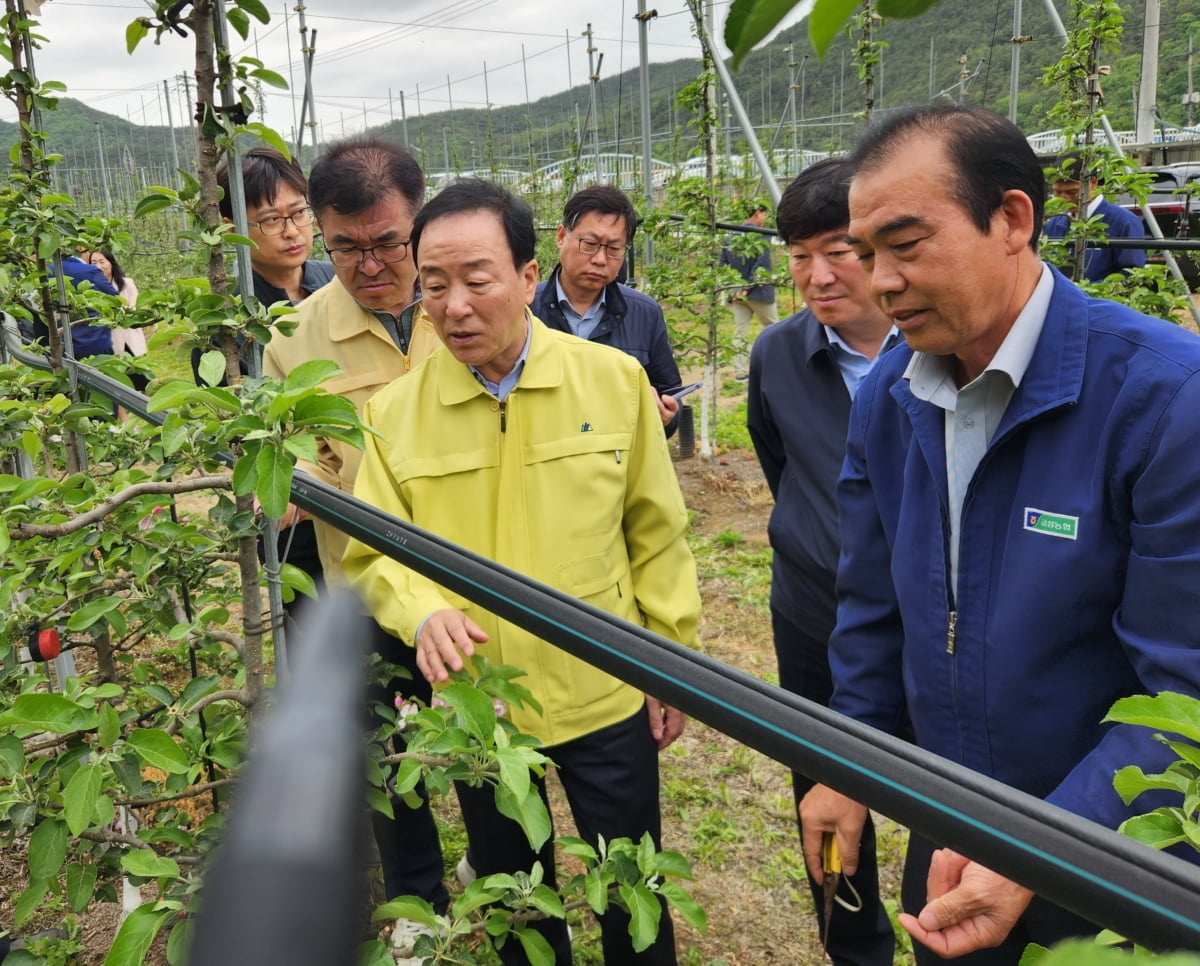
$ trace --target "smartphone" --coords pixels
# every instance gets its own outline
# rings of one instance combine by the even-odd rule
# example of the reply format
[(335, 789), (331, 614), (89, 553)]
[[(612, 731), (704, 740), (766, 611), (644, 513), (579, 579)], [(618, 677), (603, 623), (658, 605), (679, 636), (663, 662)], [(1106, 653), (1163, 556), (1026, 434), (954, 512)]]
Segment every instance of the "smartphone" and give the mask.
[(703, 385), (702, 380), (688, 385), (664, 391), (660, 395), (670, 395), (679, 400), (688, 395), (700, 389)]

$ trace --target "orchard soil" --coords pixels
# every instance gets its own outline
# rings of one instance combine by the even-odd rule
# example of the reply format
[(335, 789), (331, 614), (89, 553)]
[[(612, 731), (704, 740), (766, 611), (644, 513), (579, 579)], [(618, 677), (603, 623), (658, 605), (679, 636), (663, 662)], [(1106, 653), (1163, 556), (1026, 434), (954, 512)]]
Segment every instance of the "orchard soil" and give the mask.
[[(806, 885), (793, 810), (789, 773), (780, 765), (693, 720), (681, 738), (662, 756), (664, 845), (689, 857), (696, 878), (689, 888), (708, 916), (708, 930), (702, 935), (676, 917), (680, 966), (806, 966), (825, 962)], [(711, 459), (676, 459), (676, 466), (692, 521), (694, 539), (700, 543), (736, 543), (753, 553), (766, 553), (766, 525), (772, 502), (753, 454), (735, 450)], [(765, 593), (750, 603), (737, 585), (738, 574), (716, 567), (702, 567), (701, 587), (704, 604), (701, 631), (703, 653), (749, 674), (775, 682), (775, 662)], [(81, 966), (100, 966), (119, 924), (119, 905), (105, 904), (79, 919), (81, 951), (73, 961)], [(26, 881), (25, 856), (14, 851), (0, 855), (0, 923), (12, 922), (12, 902)], [(898, 895), (899, 865), (906, 833), (881, 819), (884, 895)], [(589, 917), (573, 919), (577, 966), (600, 963), (598, 932)], [(558, 834), (575, 834), (560, 791), (552, 779), (551, 790)], [(166, 966), (165, 937), (160, 937), (147, 960), (153, 966)], [(459, 822), (452, 801), (442, 801), (438, 812), (447, 825)], [(459, 855), (447, 853), (448, 881), (455, 884), (452, 869)], [(61, 924), (38, 920), (29, 930)], [(908, 958), (898, 951), (897, 963)]]

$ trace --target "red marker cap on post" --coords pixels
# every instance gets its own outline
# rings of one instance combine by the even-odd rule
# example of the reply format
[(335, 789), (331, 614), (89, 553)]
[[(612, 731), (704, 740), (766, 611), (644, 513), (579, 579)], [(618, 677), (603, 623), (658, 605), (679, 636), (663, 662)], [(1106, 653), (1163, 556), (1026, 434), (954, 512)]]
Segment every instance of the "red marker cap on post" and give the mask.
[(58, 657), (61, 652), (60, 636), (55, 628), (47, 628), (39, 631), (31, 632), (29, 642), (29, 651), (32, 658), (36, 661), (49, 661)]

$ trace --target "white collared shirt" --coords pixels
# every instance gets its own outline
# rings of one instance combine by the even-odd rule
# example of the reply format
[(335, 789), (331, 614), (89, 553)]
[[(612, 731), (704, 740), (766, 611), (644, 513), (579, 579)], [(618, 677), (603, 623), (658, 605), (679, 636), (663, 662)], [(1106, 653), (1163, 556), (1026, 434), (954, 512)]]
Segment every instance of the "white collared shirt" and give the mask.
[(1054, 281), (1048, 266), (1043, 264), (1039, 281), (986, 369), (968, 385), (958, 389), (953, 378), (954, 357), (915, 352), (904, 373), (913, 395), (944, 409), (946, 462), (950, 521), (950, 557), (952, 589), (957, 597), (957, 587), (962, 508), (968, 487), (1016, 389), (1020, 385), (1035, 351), (1053, 293)]

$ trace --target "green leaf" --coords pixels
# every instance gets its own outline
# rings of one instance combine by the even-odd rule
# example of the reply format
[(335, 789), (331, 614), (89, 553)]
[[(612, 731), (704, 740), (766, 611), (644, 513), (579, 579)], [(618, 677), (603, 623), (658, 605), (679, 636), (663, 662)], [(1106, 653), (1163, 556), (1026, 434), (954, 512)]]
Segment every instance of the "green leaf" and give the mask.
[(609, 896), (608, 885), (599, 870), (592, 870), (585, 878), (585, 896), (588, 904), (597, 915), (605, 914), (608, 906)]
[(148, 903), (132, 911), (123, 922), (108, 953), (103, 962), (103, 966), (142, 966), (148, 951), (161, 927), (175, 914), (172, 910), (156, 911), (152, 903)]
[(165, 194), (155, 193), (142, 198), (138, 203), (134, 212), (134, 219), (151, 214), (171, 206), (175, 199)]
[(250, 76), (262, 81), (267, 84), (278, 89), (288, 89), (287, 81), (280, 74), (265, 68), (258, 68), (248, 72)]
[(164, 454), (170, 456), (176, 453), (189, 442), (191, 431), (191, 424), (180, 417), (177, 413), (171, 412), (166, 416), (160, 432)]
[(161, 730), (151, 729), (139, 729), (132, 732), (127, 739), (127, 744), (132, 747), (145, 764), (159, 768), (171, 774), (184, 774), (188, 771), (189, 763), (186, 753), (171, 737)]
[(226, 369), (225, 356), (218, 350), (211, 350), (204, 353), (201, 357), (198, 368), (200, 377), (207, 386), (219, 386), (225, 375)]
[(180, 380), (174, 380), (166, 383), (154, 392), (147, 407), (150, 412), (157, 412), (169, 409), (173, 409), (184, 403), (194, 394), (196, 387), (194, 383)]
[(293, 423), (298, 426), (338, 423), (353, 426), (357, 423), (357, 411), (352, 401), (341, 396), (325, 393), (307, 396), (297, 402), (293, 410)]
[(66, 734), (95, 727), (97, 719), (94, 712), (83, 708), (63, 695), (39, 693), (21, 695), (16, 698), (10, 710), (0, 714), (0, 726), (24, 725), (37, 730)]
[(68, 901), (73, 913), (82, 913), (88, 906), (93, 896), (98, 876), (98, 867), (94, 864), (72, 863), (67, 868), (66, 880)]
[(520, 801), (526, 798), (532, 785), (529, 768), (519, 749), (503, 747), (497, 749), (495, 753), (495, 761), (499, 770), (499, 784), (509, 789), (515, 800)]
[(149, 34), (149, 27), (143, 18), (138, 18), (126, 26), (125, 36), (127, 53), (132, 54), (142, 39), (143, 39)]
[(539, 884), (528, 896), (528, 902), (548, 917), (565, 918), (565, 909), (561, 898), (555, 891), (545, 884)]
[(732, 66), (736, 71), (755, 45), (765, 38), (797, 4), (799, 0), (734, 0), (729, 9), (724, 28), (724, 40), (732, 55)]
[(61, 245), (61, 237), (55, 232), (47, 232), (40, 233), (38, 244), (38, 255), (45, 261), (51, 260)]
[(402, 795), (415, 789), (421, 778), (422, 769), (420, 761), (414, 758), (410, 758), (401, 762), (397, 770), (394, 782), (396, 793)]
[(290, 371), (282, 383), (285, 390), (291, 390), (307, 388), (315, 388), (333, 376), (338, 374), (343, 370), (336, 364), (330, 360), (317, 360), (305, 361)]
[(694, 928), (703, 935), (707, 930), (707, 921), (705, 912), (698, 902), (685, 890), (675, 882), (665, 882), (660, 885), (657, 891), (662, 896), (667, 899), (671, 906)]
[(147, 878), (157, 878), (163, 876), (177, 877), (179, 873), (179, 865), (172, 859), (160, 856), (148, 849), (139, 849), (126, 853), (121, 860), (121, 866), (130, 875)]
[(67, 783), (63, 791), (64, 809), (63, 813), (68, 829), (73, 836), (78, 836), (91, 825), (93, 816), (95, 812), (96, 800), (100, 793), (103, 776), (99, 766), (92, 764), (84, 764), (78, 768)]
[(548, 840), (552, 832), (551, 820), (545, 804), (535, 789), (519, 801), (513, 798), (511, 791), (505, 785), (497, 785), (495, 792), (495, 800), (497, 808), (501, 813), (517, 822), (525, 833), (532, 847), (537, 850)]
[(268, 444), (261, 447), (256, 460), (257, 483), (255, 491), (265, 516), (275, 519), (283, 517), (290, 499), (290, 491), (293, 474), (293, 465), (283, 449)]
[(1138, 725), (1185, 737), (1196, 743), (1200, 743), (1200, 699), (1170, 691), (1164, 691), (1153, 697), (1142, 695), (1137, 695), (1121, 699), (1114, 703), (1104, 721), (1113, 721), (1133, 725)]
[(522, 946), (531, 966), (554, 966), (555, 956), (547, 940), (538, 931), (528, 928), (518, 928), (515, 933), (517, 939)]
[(287, 158), (291, 158), (290, 149), (279, 133), (267, 125), (257, 122), (252, 122), (244, 126), (246, 130), (263, 140), (267, 145), (276, 149)]
[(252, 492), (258, 483), (257, 457), (261, 449), (261, 440), (251, 440), (243, 443), (243, 452), (235, 464), (232, 479), (232, 489), (234, 494), (240, 496)]
[(1200, 771), (1200, 747), (1182, 742), (1172, 741), (1167, 741), (1168, 746), (1180, 759)]
[(226, 18), (229, 24), (238, 34), (242, 40), (246, 40), (249, 36), (250, 26), (249, 19), (243, 11), (235, 7), (226, 10)]
[(818, 56), (823, 58), (833, 40), (840, 32), (843, 26), (859, 5), (859, 0), (817, 0), (808, 19), (810, 41)]
[(171, 928), (167, 944), (167, 963), (172, 964), (178, 964), (187, 962), (187, 955), (192, 946), (195, 923), (194, 918), (189, 916), (178, 920)]
[(1160, 774), (1148, 775), (1138, 766), (1131, 765), (1120, 769), (1113, 778), (1113, 786), (1127, 806), (1142, 793), (1152, 790), (1164, 790), (1175, 791), (1182, 795), (1187, 793), (1190, 783), (1188, 778), (1176, 772), (1168, 771)]
[(645, 885), (619, 885), (618, 892), (630, 915), (629, 929), (634, 951), (641, 952), (648, 948), (657, 936), (662, 909), (659, 899)]
[(267, 8), (260, 0), (236, 0), (237, 6), (260, 21), (264, 25), (268, 23), (270, 18)]
[(431, 928), (435, 928), (438, 922), (438, 918), (431, 905), (426, 901), (410, 895), (392, 900), (377, 908), (371, 917), (371, 921), (375, 922), (385, 919), (396, 919), (400, 918), (409, 919)]
[(495, 710), (489, 697), (471, 684), (457, 682), (451, 684), (439, 692), (439, 696), (458, 713), (464, 726), (472, 736), (485, 745), (491, 741), (496, 724)]
[(1172, 809), (1159, 809), (1151, 813), (1126, 820), (1118, 828), (1119, 832), (1155, 849), (1164, 849), (1187, 839), (1179, 816)]
[(46, 819), (37, 825), (29, 839), (28, 852), (28, 863), (32, 880), (48, 880), (56, 876), (65, 861), (68, 837), (68, 830), (64, 822), (53, 819)]
[(68, 630), (75, 631), (85, 630), (95, 624), (112, 611), (124, 604), (124, 598), (115, 595), (94, 599), (72, 614), (67, 623)]
[(20, 929), (41, 908), (43, 900), (49, 890), (49, 882), (44, 879), (37, 879), (30, 882), (29, 886), (21, 893), (14, 905), (13, 922), (13, 927)]
[(20, 770), (24, 767), (25, 760), (24, 755), (24, 749), (20, 739), (11, 735), (0, 738), (0, 778), (10, 779)]

